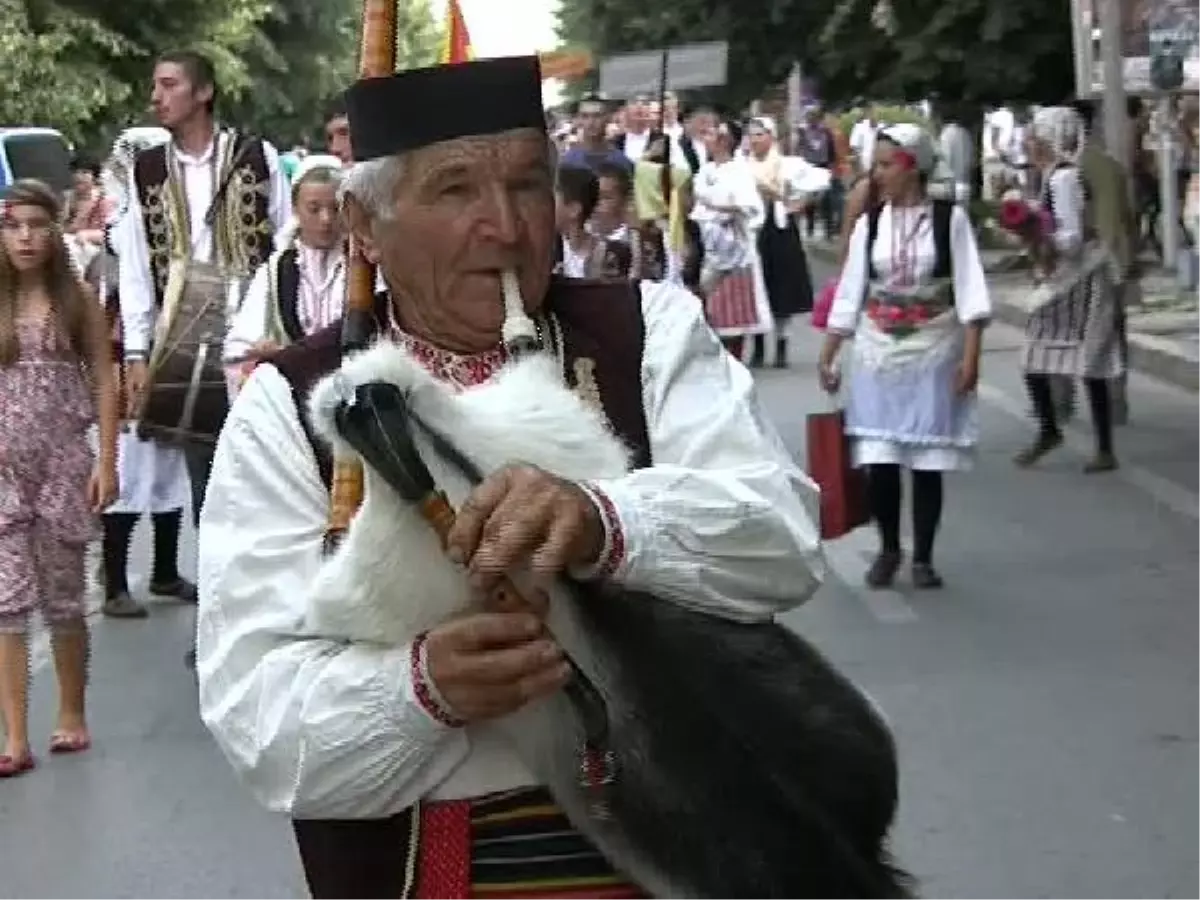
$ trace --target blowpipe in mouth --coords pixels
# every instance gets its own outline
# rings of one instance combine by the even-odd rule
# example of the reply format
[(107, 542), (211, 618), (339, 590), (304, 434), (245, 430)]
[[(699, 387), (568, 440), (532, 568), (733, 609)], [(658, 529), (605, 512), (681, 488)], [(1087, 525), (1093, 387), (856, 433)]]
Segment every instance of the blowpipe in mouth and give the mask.
[(523, 353), (540, 350), (541, 344), (536, 325), (526, 313), (518, 279), (515, 271), (508, 269), (501, 272), (501, 285), (504, 307), (504, 321), (502, 327), (502, 340), (510, 355), (517, 356)]

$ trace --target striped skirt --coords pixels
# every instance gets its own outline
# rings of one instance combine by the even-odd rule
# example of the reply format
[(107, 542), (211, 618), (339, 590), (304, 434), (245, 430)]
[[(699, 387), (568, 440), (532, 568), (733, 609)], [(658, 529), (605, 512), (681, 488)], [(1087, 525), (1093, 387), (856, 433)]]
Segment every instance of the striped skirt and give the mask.
[(751, 265), (719, 274), (711, 285), (707, 287), (705, 299), (705, 315), (711, 327), (718, 335), (739, 335), (762, 330), (756, 301), (754, 271)]
[(1092, 252), (1076, 272), (1051, 287), (1040, 288), (1048, 295), (1030, 314), (1026, 324), (1022, 368), (1028, 374), (1057, 375), (1095, 379), (1111, 379), (1121, 377), (1125, 368), (1121, 340), (1119, 296), (1107, 259), (1101, 254)]
[(619, 873), (571, 824), (544, 788), (526, 788), (468, 800), (424, 804), (421, 811), (419, 851), (415, 897), (421, 898), (638, 898), (646, 896)]

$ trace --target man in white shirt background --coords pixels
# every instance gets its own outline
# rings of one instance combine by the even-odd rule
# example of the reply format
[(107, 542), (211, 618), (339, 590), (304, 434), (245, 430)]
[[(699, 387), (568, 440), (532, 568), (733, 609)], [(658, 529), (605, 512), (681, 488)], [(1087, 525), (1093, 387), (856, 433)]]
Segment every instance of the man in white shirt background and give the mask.
[(849, 142), (854, 160), (855, 170), (859, 175), (868, 173), (871, 169), (876, 139), (879, 130), (883, 127), (883, 123), (878, 120), (876, 107), (872, 104), (866, 107), (864, 118), (857, 122), (851, 131)]
[(939, 155), (948, 177), (953, 185), (953, 199), (959, 203), (967, 203), (971, 200), (975, 163), (974, 144), (970, 132), (960, 123), (961, 111), (954, 107), (949, 107), (946, 112), (944, 124), (939, 137)]

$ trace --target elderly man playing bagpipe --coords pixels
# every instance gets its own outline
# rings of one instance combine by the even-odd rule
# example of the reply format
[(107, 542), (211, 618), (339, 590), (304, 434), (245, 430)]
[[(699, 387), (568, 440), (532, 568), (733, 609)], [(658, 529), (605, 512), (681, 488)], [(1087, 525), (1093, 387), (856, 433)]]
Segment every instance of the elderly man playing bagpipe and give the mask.
[[(200, 528), (199, 688), (202, 717), (241, 779), (266, 807), (291, 816), (310, 889), (318, 897), (902, 896), (908, 888), (885, 849), (897, 795), (891, 735), (872, 705), (810, 647), (772, 618), (812, 596), (823, 572), (817, 529), (804, 506), (814, 491), (767, 422), (748, 371), (724, 351), (688, 291), (668, 284), (554, 279), (554, 160), (545, 128), (537, 59), (510, 58), (417, 70), (357, 82), (346, 95), (356, 162), (344, 175), (343, 205), (353, 239), (346, 322), (287, 348), (256, 368), (235, 401), (219, 443)], [(355, 471), (363, 473), (361, 506), (339, 524)], [(388, 290), (372, 299), (369, 262), (379, 264)]]

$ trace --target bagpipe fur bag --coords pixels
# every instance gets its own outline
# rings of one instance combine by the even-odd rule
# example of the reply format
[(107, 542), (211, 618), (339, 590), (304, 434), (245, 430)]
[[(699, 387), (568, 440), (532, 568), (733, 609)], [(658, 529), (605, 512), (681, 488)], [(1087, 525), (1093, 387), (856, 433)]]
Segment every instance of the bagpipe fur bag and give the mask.
[[(567, 690), (496, 721), (469, 727), (503, 736), (534, 776), (548, 787), (573, 823), (617, 866), (652, 895), (662, 897), (897, 897), (909, 895), (909, 878), (893, 865), (886, 845), (897, 804), (897, 763), (892, 735), (872, 703), (809, 643), (776, 622), (740, 623), (692, 610), (676, 602), (598, 582), (561, 580), (552, 588), (548, 626), (573, 662), (588, 691)], [(340, 600), (311, 611), (311, 629), (352, 639), (402, 642), (462, 611), (469, 592), (463, 572), (444, 559), (432, 530), (397, 489), (396, 466), (423, 466), (456, 507), (483, 474), (515, 461), (539, 466), (567, 479), (617, 477), (628, 465), (628, 456), (597, 413), (565, 388), (553, 362), (541, 355), (511, 365), (484, 386), (457, 393), (434, 381), (399, 347), (380, 345), (353, 358), (315, 388), (309, 402), (313, 425), (338, 454), (364, 460), (365, 499), (342, 544), (318, 576), (356, 587), (328, 594)], [(596, 741), (595, 708), (587, 698), (600, 702), (603, 746), (614, 778), (599, 789), (580, 776), (580, 749)]]

